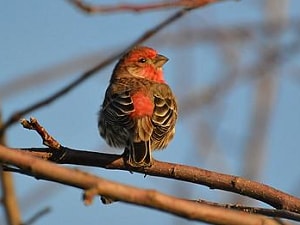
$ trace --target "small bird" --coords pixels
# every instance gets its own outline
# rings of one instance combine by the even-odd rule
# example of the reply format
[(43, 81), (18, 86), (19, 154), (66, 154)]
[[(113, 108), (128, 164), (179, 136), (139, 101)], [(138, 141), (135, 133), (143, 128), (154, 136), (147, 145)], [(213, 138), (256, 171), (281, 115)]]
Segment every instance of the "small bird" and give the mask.
[(156, 50), (143, 46), (137, 46), (124, 55), (115, 66), (105, 96), (99, 115), (98, 124), (100, 134), (111, 147), (125, 148), (124, 153), (127, 158), (127, 163), (133, 167), (148, 167), (152, 165), (152, 150), (161, 149), (165, 148), (174, 136), (177, 117), (177, 105), (176, 100), (170, 88), (165, 82), (163, 74), (163, 65), (169, 60), (165, 56), (158, 54)]

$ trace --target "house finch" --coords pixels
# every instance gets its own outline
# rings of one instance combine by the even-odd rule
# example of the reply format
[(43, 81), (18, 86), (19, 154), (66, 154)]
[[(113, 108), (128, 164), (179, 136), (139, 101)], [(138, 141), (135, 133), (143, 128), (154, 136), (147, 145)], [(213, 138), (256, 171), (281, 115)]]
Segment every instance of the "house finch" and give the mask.
[(175, 125), (177, 118), (177, 107), (176, 100), (169, 86), (165, 83), (162, 66), (168, 61), (168, 57), (158, 54), (156, 50), (148, 47), (141, 46), (134, 48), (122, 57), (114, 68), (99, 115), (98, 125), (100, 134), (106, 141), (109, 145), (114, 147), (125, 148), (124, 152), (127, 156), (127, 163), (134, 167), (143, 167), (152, 165), (151, 151), (165, 148), (173, 137), (175, 132)]

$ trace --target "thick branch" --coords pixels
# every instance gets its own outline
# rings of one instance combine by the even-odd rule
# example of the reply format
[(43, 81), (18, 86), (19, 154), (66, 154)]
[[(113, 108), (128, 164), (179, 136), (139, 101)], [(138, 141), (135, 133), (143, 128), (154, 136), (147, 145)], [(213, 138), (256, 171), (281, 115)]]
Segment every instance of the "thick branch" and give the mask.
[(215, 224), (237, 224), (241, 225), (268, 224), (277, 224), (274, 220), (259, 216), (252, 215), (241, 212), (234, 211), (192, 202), (168, 196), (153, 190), (145, 190), (113, 182), (91, 175), (87, 173), (62, 167), (57, 165), (25, 154), (19, 151), (0, 146), (0, 161), (4, 163), (16, 166), (23, 170), (27, 171), (34, 176), (38, 178), (57, 182), (79, 188), (85, 190), (85, 197), (92, 197), (96, 195), (103, 195), (115, 199), (129, 203), (157, 209), (163, 211), (182, 217), (194, 220), (202, 221)]
[(210, 171), (190, 166), (158, 161), (154, 160), (154, 165), (149, 168), (129, 168), (124, 161), (121, 155), (108, 154), (64, 148), (59, 151), (47, 148), (33, 148), (31, 149), (24, 149), (26, 154), (37, 156), (53, 161), (57, 163), (66, 164), (81, 165), (99, 167), (110, 169), (128, 170), (149, 175), (175, 179), (207, 186), (212, 189), (217, 189), (229, 191), (250, 197), (266, 203), (274, 207), (274, 208), (287, 210), (299, 213), (300, 211), (300, 199), (266, 185), (253, 181), (248, 180), (241, 177), (224, 174)]
[(171, 178), (205, 185), (213, 189), (218, 189), (230, 191), (251, 197), (269, 204), (278, 209), (282, 209), (299, 213), (300, 209), (300, 199), (292, 196), (268, 186), (239, 177), (223, 174), (188, 166), (163, 162), (155, 161), (155, 164), (150, 167), (140, 168), (132, 168), (125, 162), (123, 156), (75, 150), (64, 147), (57, 142), (35, 118), (30, 118), (30, 121), (23, 119), (22, 124), (25, 128), (36, 131), (47, 145), (50, 149), (32, 149), (28, 150), (29, 153), (57, 163), (74, 164), (101, 167), (112, 169), (119, 169), (139, 172), (150, 175)]

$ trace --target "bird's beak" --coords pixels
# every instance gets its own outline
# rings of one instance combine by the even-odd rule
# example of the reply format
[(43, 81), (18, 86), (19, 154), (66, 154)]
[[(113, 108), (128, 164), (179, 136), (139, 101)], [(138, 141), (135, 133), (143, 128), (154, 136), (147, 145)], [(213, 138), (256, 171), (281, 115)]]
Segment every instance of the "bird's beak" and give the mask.
[(158, 54), (153, 61), (154, 65), (158, 68), (162, 67), (169, 59), (166, 57), (162, 55)]

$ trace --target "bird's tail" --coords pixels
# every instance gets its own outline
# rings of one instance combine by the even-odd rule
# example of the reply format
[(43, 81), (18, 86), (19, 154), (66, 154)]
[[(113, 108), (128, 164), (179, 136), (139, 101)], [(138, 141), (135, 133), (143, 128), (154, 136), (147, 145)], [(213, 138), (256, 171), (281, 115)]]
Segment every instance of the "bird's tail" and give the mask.
[(129, 147), (124, 150), (128, 152), (128, 162), (131, 166), (136, 167), (144, 167), (151, 166), (152, 164), (151, 148), (150, 141), (148, 141), (144, 142), (132, 143)]

